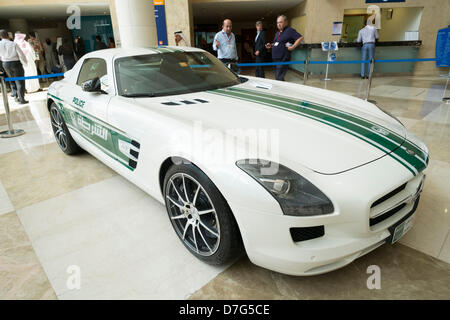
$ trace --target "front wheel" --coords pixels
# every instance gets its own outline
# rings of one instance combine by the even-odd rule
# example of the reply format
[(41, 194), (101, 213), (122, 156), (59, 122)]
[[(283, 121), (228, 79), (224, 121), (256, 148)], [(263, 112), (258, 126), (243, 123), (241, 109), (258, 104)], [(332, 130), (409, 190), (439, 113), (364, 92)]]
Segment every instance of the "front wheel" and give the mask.
[(201, 260), (214, 265), (223, 264), (238, 256), (242, 249), (242, 243), (238, 227), (230, 208), (218, 189), (203, 172), (191, 164), (173, 165), (166, 174), (164, 184), (164, 197), (168, 214), (174, 229), (186, 248), (195, 256)]

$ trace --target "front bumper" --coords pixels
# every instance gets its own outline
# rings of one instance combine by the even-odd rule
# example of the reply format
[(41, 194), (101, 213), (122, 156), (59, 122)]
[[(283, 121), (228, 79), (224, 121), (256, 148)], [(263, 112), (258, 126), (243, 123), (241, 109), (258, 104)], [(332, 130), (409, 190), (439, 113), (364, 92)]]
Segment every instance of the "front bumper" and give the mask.
[[(246, 247), (249, 258), (256, 265), (285, 274), (302, 276), (320, 274), (339, 269), (384, 244), (392, 241), (393, 230), (401, 223), (413, 215), (419, 203), (419, 196), (406, 213), (395, 223), (388, 228), (378, 231), (366, 236), (358, 236), (344, 233), (337, 230), (345, 226), (325, 225), (325, 235), (319, 238), (298, 242), (293, 241), (288, 230), (294, 226), (303, 227), (305, 223), (297, 223), (289, 217), (261, 216), (260, 212), (247, 212), (249, 219), (253, 218), (263, 220), (246, 236), (251, 243)], [(314, 225), (321, 222), (311, 222), (306, 224)], [(261, 237), (262, 233), (266, 236)]]
[[(342, 267), (375, 249), (387, 242), (391, 243), (394, 228), (414, 214), (418, 206), (424, 178), (423, 172), (414, 178), (410, 175), (394, 173), (390, 170), (378, 171), (376, 167), (383, 166), (383, 160), (379, 160), (368, 166), (337, 176), (324, 178), (329, 180), (328, 190), (336, 210), (333, 214), (320, 216), (306, 217), (286, 216), (278, 213), (264, 212), (234, 203), (230, 204), (239, 224), (248, 256), (253, 263), (262, 267), (286, 274), (293, 275), (313, 275), (325, 273)], [(370, 206), (376, 200), (402, 184), (406, 184), (405, 189), (379, 206), (395, 206), (399, 199), (407, 199), (401, 209), (384, 220), (373, 226), (369, 221), (374, 209)], [(294, 241), (289, 229), (294, 228), (316, 227), (324, 226), (325, 232), (323, 236), (305, 241)], [(404, 197), (410, 193), (414, 197)]]

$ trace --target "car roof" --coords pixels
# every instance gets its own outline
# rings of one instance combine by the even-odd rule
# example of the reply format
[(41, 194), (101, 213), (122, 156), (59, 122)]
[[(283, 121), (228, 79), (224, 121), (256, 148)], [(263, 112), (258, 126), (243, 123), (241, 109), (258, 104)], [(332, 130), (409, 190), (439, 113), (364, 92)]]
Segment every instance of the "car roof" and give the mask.
[(88, 53), (82, 58), (102, 58), (108, 60), (121, 57), (140, 55), (151, 54), (157, 54), (163, 51), (167, 51), (168, 52), (173, 51), (198, 52), (203, 52), (204, 50), (196, 48), (191, 47), (169, 46), (159, 46), (157, 47), (142, 47), (120, 48), (115, 48), (99, 50)]

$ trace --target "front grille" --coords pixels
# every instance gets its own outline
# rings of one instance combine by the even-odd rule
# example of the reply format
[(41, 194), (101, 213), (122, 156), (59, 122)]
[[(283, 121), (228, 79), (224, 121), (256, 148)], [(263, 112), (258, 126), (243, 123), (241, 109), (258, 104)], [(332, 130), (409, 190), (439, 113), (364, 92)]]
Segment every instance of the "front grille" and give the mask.
[(302, 227), (290, 228), (290, 233), (292, 238), (294, 242), (304, 241), (313, 239), (318, 238), (324, 236), (325, 232), (324, 231), (324, 226), (322, 225), (323, 226), (306, 227)]
[(377, 200), (371, 205), (371, 209), (372, 208), (383, 202), (392, 197), (400, 192), (404, 190), (407, 184), (406, 182), (405, 184), (404, 184), (390, 192)]
[(395, 219), (390, 219), (391, 217), (398, 216), (395, 214), (401, 215), (402, 209), (410, 208), (421, 192), (424, 184), (425, 174), (414, 178), (406, 183), (405, 183), (381, 197), (372, 203), (370, 208), (369, 223), (372, 230), (378, 229), (376, 225), (388, 220), (393, 224)]
[(373, 218), (370, 219), (369, 223), (371, 227), (374, 225), (383, 221), (394, 215), (394, 214), (398, 212), (406, 206), (406, 203), (403, 203), (398, 206), (377, 217)]

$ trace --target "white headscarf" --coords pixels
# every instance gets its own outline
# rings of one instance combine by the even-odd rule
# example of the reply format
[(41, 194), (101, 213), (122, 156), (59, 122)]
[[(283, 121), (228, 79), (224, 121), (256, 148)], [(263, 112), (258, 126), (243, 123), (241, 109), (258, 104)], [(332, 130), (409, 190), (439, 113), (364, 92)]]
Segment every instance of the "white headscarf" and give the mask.
[(20, 33), (15, 33), (14, 41), (20, 48), (25, 55), (26, 56), (28, 56), (29, 51), (33, 50), (32, 49), (30, 45), (26, 40), (25, 42), (26, 34)]
[(182, 31), (177, 31), (173, 34), (178, 35), (181, 37), (185, 44), (185, 46), (190, 46), (189, 43), (184, 35)]

